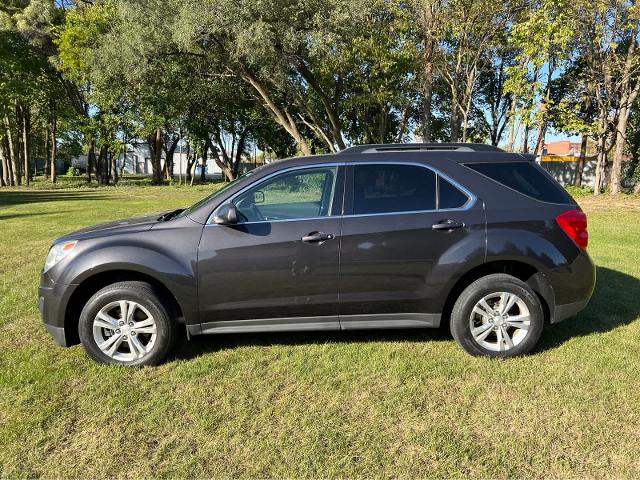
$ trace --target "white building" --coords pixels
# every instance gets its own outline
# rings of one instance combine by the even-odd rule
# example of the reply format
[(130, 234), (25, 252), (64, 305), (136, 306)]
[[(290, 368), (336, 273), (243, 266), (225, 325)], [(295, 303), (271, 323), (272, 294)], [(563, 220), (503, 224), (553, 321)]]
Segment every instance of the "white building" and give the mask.
[[(152, 171), (151, 152), (147, 142), (136, 142), (130, 144), (126, 153), (119, 156), (117, 161), (118, 169), (126, 174), (152, 175)], [(181, 176), (186, 176), (188, 163), (187, 160), (186, 145), (182, 145), (182, 154), (179, 144), (173, 155), (174, 166), (173, 171), (175, 177)], [(214, 155), (210, 152), (207, 159), (205, 175), (209, 179), (219, 179), (223, 177), (222, 171), (215, 161)], [(82, 154), (71, 159), (71, 166), (86, 171), (88, 163), (87, 155)], [(247, 157), (243, 156), (240, 171), (241, 173), (257, 166)], [(195, 172), (196, 178), (200, 178), (202, 165), (199, 160), (196, 165), (192, 168)], [(68, 168), (68, 163), (66, 166), (61, 164), (57, 168), (62, 169)], [(162, 159), (162, 163), (164, 167), (165, 155), (163, 152)]]

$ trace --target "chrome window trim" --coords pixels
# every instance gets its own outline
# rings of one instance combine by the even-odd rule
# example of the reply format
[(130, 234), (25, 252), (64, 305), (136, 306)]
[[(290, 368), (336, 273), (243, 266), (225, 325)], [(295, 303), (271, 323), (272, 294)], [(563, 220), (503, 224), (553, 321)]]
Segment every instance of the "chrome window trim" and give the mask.
[(444, 209), (437, 208), (439, 201), (439, 195), (436, 196), (436, 209), (409, 211), (401, 211), (377, 213), (343, 215), (343, 217), (366, 217), (382, 215), (397, 215), (406, 214), (429, 213), (439, 212), (462, 211), (468, 210), (474, 206), (477, 200), (476, 196), (466, 188), (450, 177), (434, 167), (417, 162), (407, 162), (399, 161), (395, 162), (383, 161), (366, 161), (362, 162), (347, 162), (347, 165), (353, 166), (362, 165), (393, 165), (395, 164), (421, 167), (432, 171), (436, 176), (436, 192), (438, 195), (438, 176), (446, 180), (461, 191), (468, 198), (467, 202), (460, 207)]
[[(245, 187), (231, 196), (222, 201), (220, 205), (232, 202), (238, 197), (250, 189), (278, 175), (298, 170), (307, 169), (327, 167), (337, 167), (344, 166), (345, 162), (329, 162), (331, 163), (326, 163), (310, 165), (302, 165), (290, 167), (274, 172)], [(268, 223), (288, 221), (293, 221), (308, 220), (320, 218), (335, 218), (339, 216), (331, 216), (330, 214), (325, 216), (294, 219), (288, 219), (245, 222), (238, 223), (238, 225), (243, 225), (259, 223)], [(206, 225), (218, 225), (211, 221), (217, 208), (209, 215)], [(338, 175), (335, 175), (334, 182), (333, 193), (335, 193), (335, 181)]]
[[(242, 225), (314, 220), (327, 219), (398, 215), (445, 212), (466, 211), (472, 208), (477, 203), (477, 197), (465, 187), (437, 169), (419, 162), (387, 161), (350, 161), (345, 162), (333, 162), (310, 165), (302, 165), (290, 167), (275, 172), (260, 179), (258, 183), (252, 183), (223, 201), (220, 205), (231, 202), (238, 196), (257, 185), (275, 176), (292, 171), (304, 169), (328, 167), (341, 167), (364, 165), (405, 165), (421, 167), (429, 170), (436, 175), (436, 186), (438, 183), (438, 177), (441, 177), (449, 182), (455, 187), (459, 189), (468, 199), (466, 203), (460, 207), (456, 208), (404, 211), (361, 214), (354, 214), (330, 215), (315, 217), (244, 222), (236, 224)], [(222, 226), (212, 222), (212, 218), (215, 212), (215, 209), (210, 215), (205, 226)], [(439, 203), (438, 195), (435, 200)], [(346, 187), (344, 193), (346, 195)]]

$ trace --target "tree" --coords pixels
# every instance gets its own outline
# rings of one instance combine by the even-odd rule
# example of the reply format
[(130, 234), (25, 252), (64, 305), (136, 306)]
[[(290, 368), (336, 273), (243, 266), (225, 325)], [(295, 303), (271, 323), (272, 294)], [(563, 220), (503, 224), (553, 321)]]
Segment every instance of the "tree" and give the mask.
[(610, 190), (615, 193), (620, 192), (622, 159), (627, 137), (626, 132), (631, 106), (637, 95), (638, 74), (640, 76), (640, 60), (636, 54), (638, 30), (638, 6), (633, 2), (623, 0), (609, 1), (599, 0), (594, 2), (582, 2), (577, 5), (577, 14), (582, 19), (577, 35), (577, 40), (580, 44), (586, 60), (586, 74), (593, 89), (591, 95), (596, 99), (597, 117), (595, 131), (598, 147), (598, 155), (594, 193), (599, 195), (604, 187), (607, 155), (616, 143), (616, 153), (610, 183)]
[(528, 152), (528, 130), (532, 120), (539, 126), (533, 153), (540, 154), (544, 145), (549, 119), (549, 110), (552, 106), (552, 85), (555, 75), (565, 67), (569, 58), (571, 41), (575, 27), (576, 15), (569, 0), (535, 0), (523, 14), (512, 30), (509, 38), (510, 44), (518, 51), (516, 63), (508, 68), (509, 79), (506, 83), (505, 90), (513, 96), (514, 108), (520, 106), (525, 125), (525, 136), (522, 149)]
[[(548, 116), (550, 124), (558, 131), (581, 136), (581, 145), (580, 156), (573, 185), (581, 187), (589, 139), (594, 133), (597, 110), (591, 96), (592, 89), (585, 71), (586, 65), (584, 57), (575, 57), (574, 63), (552, 82), (551, 95), (551, 106)], [(576, 51), (577, 55), (580, 55), (580, 51)]]
[(489, 138), (492, 145), (498, 146), (503, 136), (505, 129), (509, 122), (512, 111), (512, 94), (506, 91), (505, 86), (507, 79), (507, 70), (515, 65), (515, 52), (507, 46), (497, 48), (489, 53), (484, 60), (487, 64), (482, 69), (478, 79), (479, 83), (478, 92), (480, 108), (484, 114), (489, 130)]
[(519, 7), (516, 2), (496, 2), (489, 0), (452, 0), (447, 6), (446, 16), (439, 24), (441, 31), (439, 35), (442, 39), (441, 45), (436, 51), (436, 67), (450, 89), (451, 103), (450, 121), (451, 141), (456, 142), (461, 138), (463, 142), (467, 141), (469, 121), (474, 109), (474, 96), (476, 92), (478, 79), (482, 69), (484, 57), (492, 50), (502, 43), (508, 26), (513, 23)]

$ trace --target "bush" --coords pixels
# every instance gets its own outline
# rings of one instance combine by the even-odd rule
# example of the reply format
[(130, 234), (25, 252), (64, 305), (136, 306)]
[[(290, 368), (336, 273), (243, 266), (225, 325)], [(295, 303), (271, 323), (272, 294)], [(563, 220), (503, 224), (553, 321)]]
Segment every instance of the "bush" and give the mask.
[(69, 177), (79, 177), (81, 174), (80, 170), (77, 168), (71, 166), (67, 171), (66, 176)]
[(593, 194), (593, 188), (588, 186), (578, 187), (572, 185), (568, 185), (564, 187), (570, 195), (574, 197), (583, 197), (588, 195)]

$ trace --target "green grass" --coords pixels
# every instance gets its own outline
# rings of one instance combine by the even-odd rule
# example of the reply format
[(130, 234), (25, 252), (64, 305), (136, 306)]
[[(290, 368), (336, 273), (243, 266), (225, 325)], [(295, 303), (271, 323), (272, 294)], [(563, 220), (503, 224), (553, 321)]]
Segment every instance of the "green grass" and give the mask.
[[(591, 253), (598, 266), (598, 284), (591, 305), (577, 317), (547, 329), (535, 354), (506, 362), (467, 356), (449, 337), (435, 331), (279, 334), (212, 337), (180, 342), (176, 354), (161, 367), (136, 370), (98, 365), (89, 360), (80, 346), (64, 349), (55, 346), (41, 324), (36, 304), (40, 268), (52, 239), (77, 228), (107, 220), (188, 205), (213, 188), (108, 188), (55, 191), (0, 190), (0, 477), (250, 477), (452, 477), (636, 477), (640, 468), (640, 199), (580, 198), (590, 218)], [(221, 291), (242, 286), (220, 285)]]

